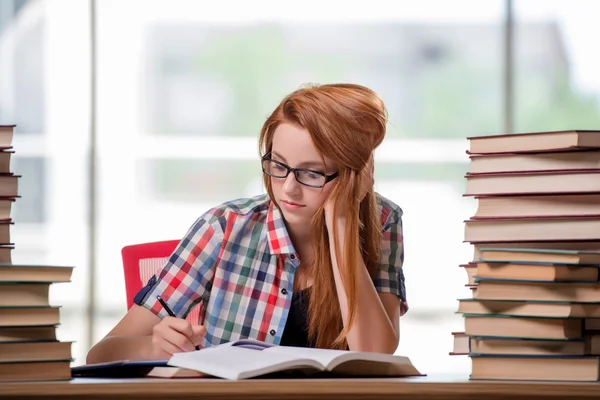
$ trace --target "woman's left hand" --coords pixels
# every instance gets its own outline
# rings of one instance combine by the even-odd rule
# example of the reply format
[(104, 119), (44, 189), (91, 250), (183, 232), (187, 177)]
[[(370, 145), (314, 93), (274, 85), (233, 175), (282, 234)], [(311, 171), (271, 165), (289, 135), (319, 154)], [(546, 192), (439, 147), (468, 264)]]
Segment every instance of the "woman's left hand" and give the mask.
[[(374, 159), (372, 154), (365, 167), (360, 173), (360, 178), (358, 198), (360, 203), (372, 189), (374, 184)], [(333, 219), (333, 209), (336, 199), (331, 195), (326, 201), (324, 205), (324, 209), (327, 223), (328, 222)], [(346, 214), (345, 205), (339, 203), (337, 213), (337, 218), (343, 218)]]
[(360, 186), (359, 197), (360, 203), (364, 199), (368, 192), (372, 190), (374, 185), (374, 158), (372, 154), (364, 169), (361, 172), (361, 181)]

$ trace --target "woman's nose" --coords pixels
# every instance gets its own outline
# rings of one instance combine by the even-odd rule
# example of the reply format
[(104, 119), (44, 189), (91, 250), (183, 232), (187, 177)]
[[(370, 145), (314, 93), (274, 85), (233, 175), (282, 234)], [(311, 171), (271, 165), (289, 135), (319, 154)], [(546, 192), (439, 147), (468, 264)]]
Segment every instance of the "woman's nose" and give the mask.
[(296, 179), (294, 172), (290, 172), (286, 178), (283, 184), (283, 188), (284, 192), (289, 193), (296, 193), (298, 192), (300, 188), (300, 184)]

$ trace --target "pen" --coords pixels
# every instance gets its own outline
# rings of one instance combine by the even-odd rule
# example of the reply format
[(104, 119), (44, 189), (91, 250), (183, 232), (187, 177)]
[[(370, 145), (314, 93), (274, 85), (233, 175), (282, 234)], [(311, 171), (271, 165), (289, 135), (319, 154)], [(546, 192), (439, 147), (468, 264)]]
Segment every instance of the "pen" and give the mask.
[(157, 298), (160, 303), (169, 316), (176, 317), (176, 316), (164, 300), (160, 295), (157, 295)]
[[(157, 299), (169, 316), (173, 317), (177, 317), (176, 316), (164, 300), (160, 295), (157, 295)], [(195, 346), (196, 351), (197, 350), (201, 350), (199, 346)]]

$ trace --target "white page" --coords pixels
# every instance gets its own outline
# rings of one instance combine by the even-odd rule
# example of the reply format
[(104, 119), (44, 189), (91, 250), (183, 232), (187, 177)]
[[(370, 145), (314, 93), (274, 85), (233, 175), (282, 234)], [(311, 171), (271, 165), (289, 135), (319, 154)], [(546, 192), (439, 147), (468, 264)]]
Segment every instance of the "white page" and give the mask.
[[(373, 361), (407, 366), (406, 371), (414, 369), (414, 367), (407, 357), (373, 352), (360, 352), (340, 350), (290, 347), (283, 346), (274, 347), (264, 350), (264, 352), (273, 353), (295, 357), (301, 357), (313, 359), (321, 364), (327, 370), (331, 370), (342, 363), (347, 361), (356, 360)], [(413, 371), (418, 374), (416, 369)]]
[(308, 348), (285, 346), (276, 346), (263, 351), (271, 354), (276, 353), (282, 355), (290, 356), (296, 358), (309, 358), (315, 360), (325, 368), (333, 362), (337, 358), (347, 355), (348, 351), (327, 349)]
[(217, 346), (192, 352), (174, 354), (168, 363), (168, 365), (196, 370), (214, 376), (232, 380), (244, 379), (294, 368), (320, 368), (317, 362), (302, 357), (298, 357), (291, 354), (279, 354), (264, 350), (256, 350), (230, 345), (228, 346)]

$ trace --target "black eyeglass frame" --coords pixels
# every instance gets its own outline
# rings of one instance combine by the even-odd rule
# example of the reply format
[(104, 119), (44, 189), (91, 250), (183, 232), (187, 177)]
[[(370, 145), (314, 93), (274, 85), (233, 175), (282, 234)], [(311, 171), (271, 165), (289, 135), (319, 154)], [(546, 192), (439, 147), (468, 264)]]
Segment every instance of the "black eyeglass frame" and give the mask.
[[(339, 172), (336, 172), (330, 175), (317, 171), (309, 169), (299, 168), (293, 168), (279, 161), (271, 159), (268, 154), (262, 157), (261, 162), (262, 171), (269, 176), (284, 179), (288, 177), (290, 172), (293, 172), (295, 178), (297, 182), (305, 186), (313, 188), (322, 188), (328, 183), (339, 176)], [(325, 183), (322, 185), (311, 185), (301, 182), (298, 178), (298, 172), (308, 172), (316, 174), (325, 177)], [(266, 171), (264, 165), (264, 161), (268, 161), (284, 167), (287, 171), (284, 176), (276, 176)]]

